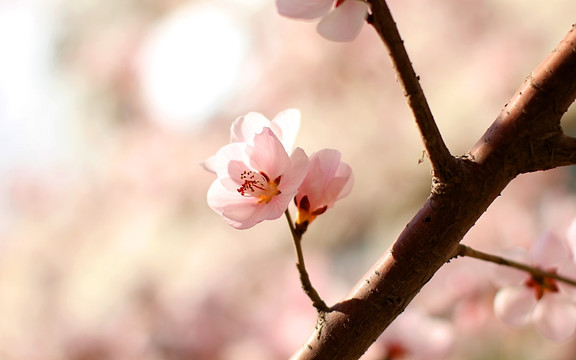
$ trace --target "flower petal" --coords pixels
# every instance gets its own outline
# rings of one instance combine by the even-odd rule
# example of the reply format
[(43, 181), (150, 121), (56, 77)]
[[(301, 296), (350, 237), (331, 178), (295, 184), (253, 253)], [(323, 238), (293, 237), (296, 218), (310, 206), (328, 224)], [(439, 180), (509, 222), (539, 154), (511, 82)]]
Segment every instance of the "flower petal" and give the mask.
[(409, 347), (410, 354), (415, 358), (422, 359), (445, 359), (453, 347), (455, 339), (454, 326), (447, 321), (442, 319), (437, 319), (427, 315), (418, 311), (419, 315), (414, 316), (410, 324), (407, 323), (404, 332), (404, 336), (406, 343)]
[(299, 189), (299, 197), (306, 195), (308, 196), (308, 200), (313, 207), (319, 204), (322, 198), (322, 194), (324, 186), (323, 179), (324, 178), (321, 166), (315, 153), (310, 156), (310, 164), (308, 172)]
[(310, 156), (310, 167), (296, 197), (297, 203), (305, 196), (307, 196), (310, 207), (313, 210), (323, 207), (332, 207), (337, 200), (348, 194), (351, 190), (353, 181), (351, 169), (348, 165), (340, 162), (341, 156), (339, 151), (332, 149), (324, 149), (315, 153)]
[(251, 143), (255, 135), (261, 133), (264, 127), (270, 127), (270, 121), (263, 115), (259, 113), (255, 112), (251, 112), (236, 119), (233, 123), (231, 127), (231, 133), (230, 142), (244, 142)]
[(248, 145), (244, 143), (231, 143), (220, 148), (216, 154), (205, 161), (205, 166), (208, 170), (217, 174), (218, 178), (229, 177), (229, 166), (230, 162), (235, 161), (243, 163), (248, 163), (248, 159), (246, 154), (248, 147)]
[(249, 158), (251, 168), (256, 169), (260, 172), (266, 173), (272, 180), (278, 176), (284, 174), (286, 169), (290, 163), (290, 159), (283, 145), (270, 128), (264, 128), (261, 134), (256, 135), (254, 138), (254, 146), (248, 146), (246, 152)]
[(222, 214), (223, 218), (231, 225), (236, 228), (241, 230), (250, 228), (265, 220), (271, 220), (279, 218), (283, 213), (275, 217), (266, 216), (269, 209), (264, 205), (256, 203), (239, 203), (234, 206), (229, 206), (225, 208)]
[(568, 245), (571, 249), (571, 253), (573, 258), (573, 262), (576, 262), (576, 219), (574, 220), (573, 220), (567, 231), (566, 238), (567, 236), (567, 241)]
[(576, 305), (561, 294), (546, 294), (538, 303), (534, 309), (533, 320), (537, 328), (543, 335), (552, 340), (557, 341), (565, 341), (573, 334), (576, 328)]
[(325, 184), (334, 177), (340, 165), (341, 155), (339, 151), (334, 149), (322, 149), (311, 156), (311, 161), (316, 162), (318, 167), (321, 169), (322, 177), (322, 182)]
[(270, 202), (262, 206), (264, 209), (257, 215), (263, 220), (273, 220), (282, 216), (286, 210), (296, 194), (299, 186), (307, 172), (308, 166), (308, 158), (301, 148), (296, 148), (290, 158), (289, 164), (282, 176), (279, 186), (280, 193), (272, 198)]
[[(505, 287), (513, 285), (517, 285), (526, 281), (529, 277), (526, 272), (513, 268), (505, 266), (493, 264), (489, 264), (490, 278), (497, 287)], [(517, 261), (523, 263), (531, 263), (529, 255), (526, 249), (519, 247), (514, 247), (504, 251), (500, 254), (505, 258)]]
[(201, 164), (204, 168), (206, 170), (213, 173), (216, 173), (215, 167), (216, 169), (217, 165), (217, 160), (215, 156), (211, 156), (203, 162)]
[(300, 110), (296, 109), (287, 109), (277, 114), (270, 124), (270, 127), (282, 143), (288, 153), (290, 153), (294, 145), (297, 134), (300, 126), (301, 118)]
[(252, 227), (258, 222), (256, 216), (260, 210), (256, 198), (242, 196), (237, 192), (231, 191), (218, 179), (213, 182), (208, 191), (207, 198), (208, 205), (217, 213), (221, 215), (228, 224), (238, 229), (246, 229)]
[(282, 192), (282, 195), (290, 197), (290, 201), (295, 196), (307, 173), (309, 168), (309, 160), (303, 149), (299, 148), (296, 148), (290, 157), (290, 166), (288, 167), (283, 175), (279, 188)]
[(558, 266), (570, 259), (570, 252), (566, 245), (553, 233), (549, 231), (546, 231), (537, 238), (531, 248), (532, 257), (536, 262), (539, 265), (545, 268), (551, 266)]
[(340, 160), (341, 156), (339, 151), (331, 149), (323, 149), (310, 156), (310, 165), (308, 173), (300, 188), (300, 192), (302, 196), (307, 195), (312, 208), (313, 209), (320, 206), (329, 205), (325, 203), (326, 188), (333, 179), (340, 165)]
[(276, 6), (279, 13), (280, 14), (287, 17), (302, 19), (316, 19), (328, 13), (332, 6), (335, 0), (276, 0)]
[(253, 145), (254, 136), (261, 133), (264, 128), (270, 128), (283, 145), (289, 154), (292, 150), (300, 125), (300, 110), (296, 109), (288, 109), (278, 113), (272, 121), (268, 120), (264, 115), (256, 112), (251, 112), (243, 116), (236, 119), (231, 126), (231, 131), (230, 142), (245, 142)]
[(536, 304), (536, 299), (533, 293), (527, 288), (523, 286), (517, 286), (515, 287), (509, 287), (499, 290), (494, 299), (494, 307), (495, 315), (502, 321), (510, 325), (517, 326), (525, 325), (530, 320), (530, 316)]
[[(576, 304), (576, 287), (572, 285), (565, 283), (561, 281), (558, 281), (558, 286), (561, 292), (565, 294), (573, 300)], [(576, 264), (571, 262), (566, 262), (559, 270), (559, 274), (567, 276), (573, 278), (576, 273)]]
[(353, 0), (347, 0), (337, 7), (320, 21), (317, 27), (317, 30), (319, 34), (329, 40), (340, 42), (346, 42), (354, 40), (360, 32), (368, 14), (369, 4), (363, 1)]
[[(341, 163), (335, 175), (335, 180), (337, 180), (339, 184), (335, 185), (330, 184), (329, 187), (334, 187), (333, 191), (336, 197), (335, 197), (334, 201), (341, 199), (348, 195), (351, 191), (354, 183), (354, 179), (351, 167), (347, 164)], [(329, 188), (327, 191), (331, 191)]]

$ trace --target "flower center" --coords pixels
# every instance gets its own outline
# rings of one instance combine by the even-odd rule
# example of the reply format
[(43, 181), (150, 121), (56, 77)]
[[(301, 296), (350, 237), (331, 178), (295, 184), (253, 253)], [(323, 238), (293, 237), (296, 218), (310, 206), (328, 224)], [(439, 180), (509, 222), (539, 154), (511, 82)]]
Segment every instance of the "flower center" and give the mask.
[(398, 341), (393, 341), (387, 345), (387, 351), (388, 353), (385, 359), (390, 359), (390, 360), (394, 359), (398, 359), (406, 357), (409, 353), (408, 349), (401, 343)]
[[(532, 275), (530, 279), (528, 279), (525, 283), (526, 286), (533, 289), (535, 293), (536, 299), (539, 300), (543, 297), (545, 293), (549, 292), (550, 293), (554, 293), (559, 291), (556, 279), (548, 277)], [(550, 271), (555, 273), (555, 269)]]
[(259, 198), (259, 203), (263, 202), (268, 203), (272, 200), (273, 197), (281, 193), (278, 189), (279, 183), (280, 185), (281, 176), (279, 176), (272, 181), (266, 173), (262, 172), (257, 173), (250, 170), (245, 170), (240, 174), (240, 178), (244, 183), (236, 190), (243, 196), (250, 196)]
[(327, 210), (327, 206), (322, 206), (316, 209), (311, 209), (310, 201), (309, 200), (308, 195), (304, 195), (298, 202), (296, 197), (294, 200), (298, 210), (298, 213), (295, 225), (298, 232), (302, 234), (306, 231), (309, 224), (319, 215), (323, 214)]

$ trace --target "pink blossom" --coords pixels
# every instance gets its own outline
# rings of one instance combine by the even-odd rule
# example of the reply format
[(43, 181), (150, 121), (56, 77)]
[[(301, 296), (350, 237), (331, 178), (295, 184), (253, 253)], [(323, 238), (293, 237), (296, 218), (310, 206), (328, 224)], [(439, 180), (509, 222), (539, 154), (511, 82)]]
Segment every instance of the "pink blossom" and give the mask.
[(304, 232), (309, 224), (318, 216), (334, 205), (336, 201), (348, 195), (351, 191), (353, 184), (353, 176), (350, 166), (340, 161), (341, 155), (339, 151), (331, 149), (324, 149), (315, 153), (310, 156), (310, 166), (307, 174), (299, 188), (298, 192), (295, 198), (295, 202), (298, 209), (298, 216), (296, 221), (296, 225), (299, 230)]
[(287, 208), (289, 203), (296, 194), (300, 185), (306, 174), (308, 167), (308, 158), (302, 149), (296, 148), (290, 157), (281, 142), (270, 128), (264, 127), (261, 132), (245, 142), (234, 142), (224, 146), (210, 160), (210, 169), (216, 173), (218, 177), (209, 188), (207, 199), (210, 207), (224, 218), (227, 223), (238, 229), (247, 229), (264, 220), (270, 220), (279, 218)]
[(248, 142), (257, 134), (261, 133), (263, 129), (269, 127), (284, 146), (287, 152), (291, 152), (294, 145), (295, 140), (300, 124), (300, 111), (297, 109), (287, 109), (277, 114), (272, 121), (268, 120), (264, 115), (256, 112), (251, 112), (235, 120), (231, 127), (231, 133), (230, 142)]
[[(295, 140), (300, 124), (300, 111), (297, 109), (287, 109), (277, 114), (272, 121), (268, 120), (262, 113), (252, 112), (236, 119), (233, 123), (230, 130), (230, 143), (241, 142), (251, 142), (256, 134), (260, 134), (264, 128), (270, 128), (274, 134), (281, 142), (288, 153), (290, 153), (294, 145)], [(204, 161), (202, 164), (206, 170), (215, 173), (215, 157), (213, 156)]]
[[(567, 340), (574, 332), (576, 328), (576, 303), (574, 295), (574, 289), (564, 283), (548, 277), (536, 277), (515, 269), (498, 267), (497, 282), (505, 286), (498, 291), (494, 300), (494, 308), (496, 316), (504, 322), (511, 325), (520, 326), (532, 322), (543, 335), (552, 340), (559, 341)], [(517, 249), (514, 255), (510, 255), (515, 259), (532, 265), (543, 270), (569, 276), (575, 274), (576, 266), (572, 261), (572, 250), (567, 243), (548, 231), (537, 239), (532, 248), (530, 253)]]
[(293, 18), (312, 20), (313, 19), (322, 18), (317, 27), (318, 33), (329, 40), (340, 42), (346, 42), (354, 40), (360, 32), (367, 17), (370, 6), (366, 1), (359, 0), (276, 0), (276, 4), (278, 11), (281, 15)]

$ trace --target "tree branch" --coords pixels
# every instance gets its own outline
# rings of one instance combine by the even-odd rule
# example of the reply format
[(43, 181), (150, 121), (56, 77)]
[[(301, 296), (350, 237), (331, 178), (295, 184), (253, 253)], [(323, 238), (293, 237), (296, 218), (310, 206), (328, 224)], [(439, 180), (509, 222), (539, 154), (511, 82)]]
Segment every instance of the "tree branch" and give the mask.
[[(553, 151), (550, 155), (550, 162), (551, 168), (555, 167), (571, 165), (576, 165), (576, 139), (568, 136), (561, 136), (556, 139), (554, 144), (552, 145)], [(541, 168), (542, 170), (546, 170), (545, 164)]]
[[(436, 188), (396, 241), (349, 293), (326, 314), (324, 323), (311, 336), (306, 344), (294, 355), (293, 359), (358, 359), (388, 326), (404, 309), (441, 266), (457, 251), (461, 239), (512, 179), (521, 173), (574, 163), (574, 140), (563, 135), (559, 119), (576, 97), (576, 32), (573, 28), (561, 43), (543, 63), (537, 67), (480, 140), (465, 157), (456, 159), (450, 176)], [(378, 28), (391, 25), (384, 2), (373, 0), (373, 22)], [(443, 149), (435, 150), (437, 143), (428, 143), (431, 153), (447, 154)], [(441, 169), (444, 161), (451, 162), (444, 154), (434, 160)], [(562, 147), (561, 155), (554, 146)]]
[(499, 265), (511, 267), (528, 273), (537, 278), (551, 278), (563, 282), (572, 286), (576, 286), (576, 282), (575, 280), (558, 274), (554, 272), (546, 271), (536, 267), (528, 265), (499, 256), (482, 252), (465, 245), (459, 244), (458, 252), (454, 257), (462, 256), (462, 257), (466, 256), (494, 263)]
[[(576, 31), (574, 25), (568, 34), (545, 60), (527, 77), (523, 84), (505, 107), (496, 120), (469, 153), (478, 163), (482, 163), (492, 156), (507, 158), (506, 166), (518, 173), (522, 173), (548, 169), (560, 166), (574, 164), (576, 156), (574, 152), (575, 140), (564, 135), (560, 124), (561, 118), (574, 100), (572, 96), (576, 91), (576, 83), (571, 81), (576, 73)], [(508, 152), (510, 147), (519, 149), (513, 153)], [(515, 159), (516, 154), (521, 157)]]
[(371, 0), (372, 13), (370, 20), (388, 49), (390, 57), (398, 78), (404, 90), (404, 94), (415, 118), (418, 127), (433, 168), (433, 174), (441, 181), (448, 179), (456, 162), (450, 153), (440, 133), (432, 114), (423, 91), (420, 85), (419, 79), (414, 70), (393, 18), (385, 1), (381, 0)]

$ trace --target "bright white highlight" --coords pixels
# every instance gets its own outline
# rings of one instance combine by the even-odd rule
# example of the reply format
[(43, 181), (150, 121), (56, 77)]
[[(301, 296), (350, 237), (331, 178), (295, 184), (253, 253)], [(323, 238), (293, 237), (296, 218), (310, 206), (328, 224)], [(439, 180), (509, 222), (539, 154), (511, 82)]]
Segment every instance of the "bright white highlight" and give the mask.
[(234, 88), (240, 66), (246, 54), (247, 38), (243, 32), (243, 28), (234, 24), (223, 8), (207, 4), (201, 5), (188, 5), (179, 9), (161, 22), (150, 34), (143, 46), (139, 61), (139, 67), (143, 96), (155, 119), (168, 128), (179, 130), (193, 129), (213, 114)]

